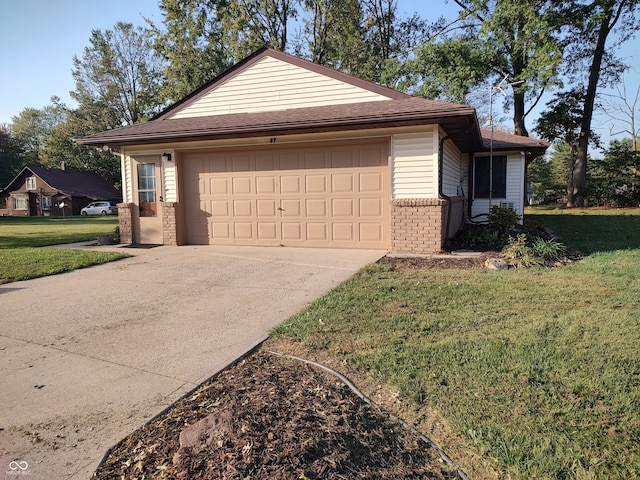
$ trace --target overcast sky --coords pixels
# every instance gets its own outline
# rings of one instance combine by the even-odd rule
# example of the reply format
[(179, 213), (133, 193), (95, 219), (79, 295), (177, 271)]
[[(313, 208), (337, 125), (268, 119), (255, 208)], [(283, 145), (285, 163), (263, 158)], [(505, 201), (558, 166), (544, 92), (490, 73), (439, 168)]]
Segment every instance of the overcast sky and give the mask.
[[(157, 0), (0, 0), (0, 123), (11, 123), (12, 118), (28, 107), (41, 108), (50, 104), (50, 98), (55, 95), (72, 108), (76, 106), (68, 94), (75, 87), (71, 73), (73, 55), (81, 56), (84, 48), (88, 45), (92, 29), (110, 30), (118, 21), (126, 21), (138, 25), (145, 25), (143, 16), (161, 24), (162, 19)], [(399, 0), (399, 11), (406, 13), (416, 12), (431, 22), (441, 15), (451, 18), (457, 10), (452, 0)], [(640, 80), (640, 39), (636, 38), (626, 45), (623, 54), (629, 64), (635, 66), (635, 74), (629, 76), (628, 90), (634, 92)], [(594, 123), (597, 130), (607, 140), (611, 122), (600, 116)], [(528, 118), (527, 127), (532, 130), (534, 118)], [(537, 111), (543, 108), (543, 103)]]

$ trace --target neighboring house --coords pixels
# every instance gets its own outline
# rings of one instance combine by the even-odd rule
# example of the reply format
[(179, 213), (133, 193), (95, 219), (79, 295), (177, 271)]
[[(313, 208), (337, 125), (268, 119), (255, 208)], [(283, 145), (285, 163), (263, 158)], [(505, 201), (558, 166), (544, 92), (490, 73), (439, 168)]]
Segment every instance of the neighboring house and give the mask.
[(6, 198), (6, 214), (13, 216), (53, 216), (76, 215), (80, 214), (80, 210), (94, 200), (118, 200), (122, 197), (119, 192), (103, 178), (94, 172), (84, 171), (69, 168), (53, 169), (37, 166), (27, 166), (18, 174), (0, 194)]
[(413, 97), (274, 50), (263, 48), (145, 123), (103, 132), (78, 141), (83, 144), (110, 147), (121, 154), (124, 203), (119, 206), (121, 236), (124, 242), (170, 244), (274, 245), (381, 249), (409, 253), (435, 253), (470, 218), (485, 219), (491, 205), (507, 205), (522, 215), (525, 192), (525, 163), (545, 152), (548, 144), (535, 139), (481, 130), (473, 107)]

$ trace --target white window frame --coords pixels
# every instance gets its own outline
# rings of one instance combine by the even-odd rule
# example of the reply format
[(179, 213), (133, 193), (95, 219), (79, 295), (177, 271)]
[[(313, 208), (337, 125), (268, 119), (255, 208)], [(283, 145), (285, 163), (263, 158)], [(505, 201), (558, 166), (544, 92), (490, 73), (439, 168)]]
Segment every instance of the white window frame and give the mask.
[(37, 189), (36, 178), (35, 176), (30, 176), (32, 177), (27, 177), (25, 182), (26, 190), (29, 191), (34, 191)]
[[(14, 197), (14, 210), (28, 210), (29, 206), (28, 203), (28, 199), (25, 197)], [(19, 203), (24, 205), (19, 207)]]
[(45, 196), (47, 195), (43, 196), (42, 197), (41, 206), (42, 210), (51, 210), (52, 206), (52, 200), (51, 196)]

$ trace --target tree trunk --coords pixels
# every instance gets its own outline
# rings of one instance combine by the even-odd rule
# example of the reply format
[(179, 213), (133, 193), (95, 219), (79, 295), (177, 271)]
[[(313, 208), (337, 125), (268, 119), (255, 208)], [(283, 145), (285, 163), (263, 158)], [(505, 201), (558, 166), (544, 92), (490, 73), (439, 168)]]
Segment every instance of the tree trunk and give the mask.
[(513, 102), (514, 110), (514, 115), (513, 119), (514, 123), (514, 134), (521, 136), (528, 137), (529, 135), (525, 125), (525, 96), (524, 92), (518, 92), (514, 91), (514, 98)]
[[(592, 119), (596, 94), (605, 48), (607, 37), (619, 17), (619, 14), (610, 26), (610, 23), (614, 14), (613, 4), (605, 13), (600, 24), (596, 46), (594, 50), (592, 62), (589, 71), (588, 83), (583, 111), (583, 116), (578, 143), (576, 160), (573, 172), (573, 182), (575, 194), (572, 204), (566, 206), (571, 207), (583, 207), (586, 187), (587, 167), (588, 145), (590, 137)], [(569, 197), (571, 200), (571, 192)]]

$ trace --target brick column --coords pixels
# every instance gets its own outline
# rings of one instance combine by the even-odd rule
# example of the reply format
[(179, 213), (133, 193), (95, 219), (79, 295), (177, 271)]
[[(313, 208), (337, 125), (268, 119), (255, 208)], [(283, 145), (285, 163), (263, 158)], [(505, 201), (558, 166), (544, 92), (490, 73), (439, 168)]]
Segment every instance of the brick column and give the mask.
[(133, 231), (132, 218), (133, 208), (135, 208), (134, 204), (130, 203), (121, 203), (117, 205), (118, 209), (119, 228), (120, 240), (121, 243), (129, 244), (133, 243)]
[(391, 207), (391, 251), (397, 253), (405, 253), (422, 254), (437, 253), (441, 251), (446, 235), (444, 231), (444, 226), (446, 219), (446, 209), (447, 201), (443, 199), (432, 198), (428, 199), (393, 199)]
[(166, 245), (178, 245), (176, 211), (178, 206), (178, 202), (161, 202), (162, 218), (163, 242)]

